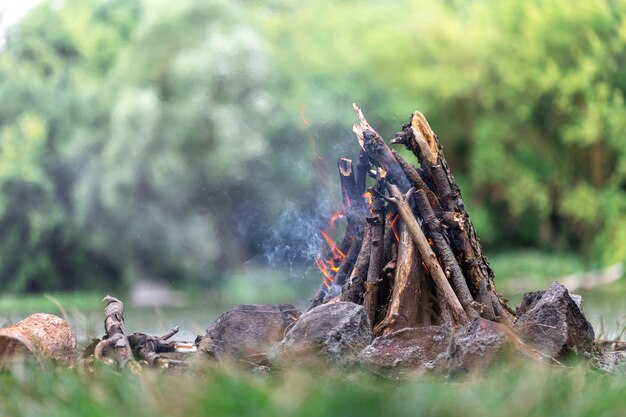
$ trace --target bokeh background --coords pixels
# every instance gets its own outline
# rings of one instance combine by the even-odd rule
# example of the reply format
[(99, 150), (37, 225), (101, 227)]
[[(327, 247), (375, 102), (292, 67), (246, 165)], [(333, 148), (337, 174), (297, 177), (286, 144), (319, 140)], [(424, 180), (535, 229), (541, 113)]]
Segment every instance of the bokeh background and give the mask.
[[(351, 102), (360, 103), (373, 126), (387, 139), (400, 129), (415, 109), (422, 111), (438, 134), (504, 293), (538, 288), (569, 274), (622, 263), (626, 256), (626, 0), (573, 1), (569, 0), (328, 1), (54, 0), (1, 3), (3, 22), (0, 35), (0, 272), (1, 312), (89, 305), (107, 292), (145, 291), (162, 288), (172, 307), (183, 290), (185, 306), (191, 300), (223, 302), (305, 300), (322, 281), (312, 262), (321, 242), (317, 233), (341, 202), (334, 161), (341, 156), (355, 157), (358, 146), (351, 132)], [(601, 288), (598, 305), (623, 307), (624, 283)]]

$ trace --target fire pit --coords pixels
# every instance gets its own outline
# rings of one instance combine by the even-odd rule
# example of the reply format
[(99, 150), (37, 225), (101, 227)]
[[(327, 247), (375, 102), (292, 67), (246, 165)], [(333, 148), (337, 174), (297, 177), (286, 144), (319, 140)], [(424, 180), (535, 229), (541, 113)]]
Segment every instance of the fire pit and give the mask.
[[(98, 360), (122, 365), (143, 363), (147, 366), (182, 367), (214, 361), (238, 360), (252, 365), (305, 364), (320, 360), (342, 366), (360, 364), (377, 372), (397, 374), (418, 371), (456, 372), (484, 368), (499, 358), (515, 356), (557, 364), (566, 356), (592, 353), (594, 349), (594, 330), (564, 286), (556, 283), (546, 290), (526, 294), (520, 307), (514, 312), (496, 289), (493, 272), (485, 255), (455, 179), (447, 163), (439, 140), (422, 114), (416, 111), (389, 144), (404, 146), (418, 160), (419, 168), (410, 164), (373, 129), (358, 106), (353, 105), (358, 121), (353, 128), (360, 147), (357, 163), (342, 157), (337, 162), (343, 205), (331, 216), (329, 228), (319, 231), (324, 243), (315, 262), (322, 276), (322, 284), (304, 314), (292, 305), (254, 305), (240, 306), (224, 314), (192, 343), (169, 341), (179, 328), (159, 337), (141, 333), (127, 334), (124, 325), (124, 305), (118, 298), (105, 296), (105, 337), (94, 341), (84, 354), (87, 362)], [(340, 239), (333, 239), (338, 218), (345, 218), (347, 225)]]

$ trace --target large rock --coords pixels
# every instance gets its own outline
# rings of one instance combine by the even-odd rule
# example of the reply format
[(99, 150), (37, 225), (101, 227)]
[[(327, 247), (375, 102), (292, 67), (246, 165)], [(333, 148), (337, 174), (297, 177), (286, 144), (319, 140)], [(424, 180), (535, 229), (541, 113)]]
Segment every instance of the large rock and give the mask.
[(497, 359), (505, 357), (510, 358), (518, 350), (527, 350), (510, 329), (502, 324), (481, 318), (479, 318), (460, 328), (454, 335), (448, 352), (449, 356), (449, 369), (451, 373), (456, 373), (470, 370), (483, 369), (494, 363)]
[(594, 344), (594, 330), (564, 286), (555, 281), (548, 290), (525, 293), (521, 304), (517, 309), (517, 320), (515, 324), (515, 330), (520, 337), (536, 349), (553, 358), (561, 357), (570, 352), (576, 353), (589, 352)]
[(297, 323), (291, 328), (282, 341), (273, 347), (270, 352), (270, 362), (275, 363), (282, 363), (309, 364), (320, 358), (342, 366), (346, 366), (356, 362), (358, 353), (371, 342), (372, 336), (369, 320), (362, 306), (349, 302), (339, 302), (320, 305), (312, 309), (301, 316)]
[(301, 314), (300, 310), (290, 304), (283, 304), (279, 305), (240, 305), (222, 314), (206, 331), (206, 337), (200, 342), (200, 350), (209, 357), (221, 360), (228, 359), (243, 359), (255, 363), (261, 363), (266, 360), (267, 352), (272, 345), (283, 339), (288, 328), (293, 325)]
[(361, 363), (368, 368), (376, 372), (396, 376), (403, 376), (409, 373), (442, 370), (447, 370), (448, 352), (451, 336), (449, 328), (445, 326), (429, 326), (417, 328), (405, 328), (375, 339), (371, 344), (362, 350), (359, 356)]
[(67, 366), (73, 365), (76, 358), (76, 341), (75, 337), (66, 321), (52, 314), (38, 313), (31, 315), (14, 325), (0, 329), (0, 363), (9, 363), (17, 361), (29, 356), (33, 356), (42, 362), (51, 361)]

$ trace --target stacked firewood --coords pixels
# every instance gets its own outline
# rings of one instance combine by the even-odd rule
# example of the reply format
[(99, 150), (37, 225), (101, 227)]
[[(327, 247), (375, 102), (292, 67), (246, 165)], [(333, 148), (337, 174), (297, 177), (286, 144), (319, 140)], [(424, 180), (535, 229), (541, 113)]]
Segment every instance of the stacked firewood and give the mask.
[(312, 301), (311, 308), (338, 299), (364, 305), (375, 335), (384, 335), (403, 328), (441, 324), (459, 326), (479, 317), (512, 326), (515, 318), (505, 300), (496, 291), (493, 272), (483, 252), (474, 227), (468, 214), (458, 186), (445, 159), (440, 142), (423, 115), (417, 111), (389, 143), (404, 146), (418, 159), (419, 167), (412, 166), (372, 128), (358, 105), (352, 105), (359, 122), (352, 127), (361, 148), (357, 164), (346, 158), (339, 159), (338, 166), (344, 204), (343, 214), (347, 220), (347, 228), (341, 243), (336, 245), (328, 239), (327, 257), (317, 264), (324, 266), (325, 283)]

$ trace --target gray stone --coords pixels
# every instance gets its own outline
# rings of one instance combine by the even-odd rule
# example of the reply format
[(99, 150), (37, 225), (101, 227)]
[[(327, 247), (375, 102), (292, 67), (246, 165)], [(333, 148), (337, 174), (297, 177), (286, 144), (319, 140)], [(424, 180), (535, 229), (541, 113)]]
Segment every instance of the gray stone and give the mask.
[(517, 320), (513, 329), (522, 339), (536, 349), (553, 358), (558, 358), (570, 353), (590, 352), (594, 343), (594, 330), (583, 314), (579, 307), (569, 294), (567, 289), (556, 281), (546, 291), (538, 291), (524, 294), (521, 305), (517, 309)]
[(288, 328), (293, 325), (301, 314), (300, 310), (290, 304), (283, 304), (279, 305), (240, 305), (224, 313), (207, 329), (206, 336), (199, 345), (199, 349), (208, 357), (221, 360), (226, 359), (244, 359), (253, 363), (261, 363), (265, 362), (269, 348), (278, 341), (282, 340)]
[(369, 369), (375, 372), (400, 377), (410, 373), (419, 372), (443, 370), (447, 369), (448, 351), (451, 338), (450, 329), (446, 326), (429, 326), (416, 328), (405, 328), (375, 339), (371, 344), (361, 351), (359, 357), (362, 364)]
[(320, 359), (342, 366), (347, 366), (357, 361), (357, 356), (360, 351), (371, 342), (372, 336), (369, 320), (362, 306), (349, 302), (338, 302), (320, 305), (303, 314), (297, 322), (288, 332), (281, 342), (272, 347), (269, 354), (270, 362), (278, 364), (285, 363), (291, 363), (301, 365), (310, 364)]
[(454, 373), (466, 371), (486, 368), (500, 358), (505, 356), (510, 357), (511, 353), (515, 352), (515, 347), (519, 345), (516, 337), (510, 329), (502, 324), (481, 318), (479, 318), (461, 327), (453, 336), (449, 351), (449, 358), (450, 372)]

